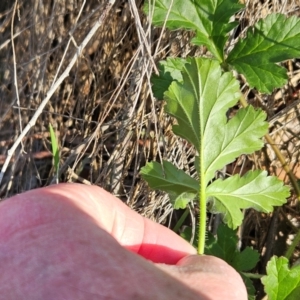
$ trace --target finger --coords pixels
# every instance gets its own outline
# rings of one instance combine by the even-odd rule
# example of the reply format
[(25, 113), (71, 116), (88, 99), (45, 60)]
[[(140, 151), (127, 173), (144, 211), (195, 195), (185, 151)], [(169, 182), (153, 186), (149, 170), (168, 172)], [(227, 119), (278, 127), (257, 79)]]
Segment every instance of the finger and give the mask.
[[(220, 285), (215, 287), (214, 295), (218, 295), (216, 291), (227, 289), (218, 275), (212, 279), (208, 268), (202, 276), (197, 273), (203, 273), (203, 266), (193, 272), (184, 265), (190, 263), (189, 258), (183, 259), (178, 262), (179, 267), (174, 267), (163, 272), (135, 255), (125, 250), (106, 232), (100, 228), (100, 222), (90, 211), (96, 211), (91, 203), (88, 189), (77, 190), (76, 185), (67, 185), (73, 187), (72, 192), (64, 188), (59, 190), (51, 188), (36, 190), (15, 197), (0, 204), (0, 263), (6, 271), (0, 277), (0, 281), (4, 283), (1, 287), (5, 299), (77, 299), (102, 299), (106, 298), (117, 299), (121, 294), (123, 299), (131, 299), (135, 298), (146, 299), (220, 299), (211, 297), (209, 292), (204, 289), (213, 287), (206, 283), (219, 281)], [(77, 201), (73, 191), (85, 191), (85, 201)], [(226, 276), (230, 273), (220, 272), (222, 277)], [(193, 261), (192, 264), (197, 266), (197, 261)], [(174, 274), (174, 268), (180, 271)], [(191, 285), (198, 287), (191, 290)], [(84, 196), (79, 193), (80, 199)], [(229, 297), (223, 299), (236, 299)], [(150, 286), (155, 288), (149, 290)]]
[[(30, 224), (38, 224), (42, 222), (58, 222), (67, 218), (71, 218), (79, 213), (84, 214), (93, 220), (101, 228), (108, 232), (124, 247), (154, 262), (160, 262), (169, 264), (173, 264), (185, 256), (196, 252), (192, 246), (177, 235), (165, 227), (144, 218), (130, 209), (118, 199), (102, 189), (95, 186), (88, 186), (76, 184), (60, 184), (41, 189), (30, 191), (12, 198), (6, 202), (10, 202), (10, 215), (14, 211), (11, 207), (13, 205), (17, 215), (19, 210), (22, 210), (23, 218), (27, 218)], [(32, 207), (40, 213), (33, 212)], [(0, 208), (4, 210), (4, 204)]]
[(196, 292), (141, 257), (125, 249), (108, 233), (99, 227), (92, 217), (76, 207), (73, 202), (56, 195), (47, 193), (44, 197), (37, 191), (3, 202), (0, 206), (0, 265), (5, 272), (0, 272), (0, 281), (1, 299), (60, 300), (64, 299), (75, 300), (121, 299), (125, 300), (138, 299), (150, 300), (179, 299), (193, 300), (200, 299), (212, 299), (201, 297), (201, 292)]
[(184, 283), (193, 289), (197, 292), (201, 292), (203, 296), (208, 299), (221, 300), (227, 299), (236, 300), (247, 300), (247, 293), (246, 288), (241, 277), (234, 269), (221, 259), (211, 256), (207, 256), (191, 255), (193, 256), (188, 256), (179, 261), (176, 266), (158, 264), (158, 267), (170, 275)]

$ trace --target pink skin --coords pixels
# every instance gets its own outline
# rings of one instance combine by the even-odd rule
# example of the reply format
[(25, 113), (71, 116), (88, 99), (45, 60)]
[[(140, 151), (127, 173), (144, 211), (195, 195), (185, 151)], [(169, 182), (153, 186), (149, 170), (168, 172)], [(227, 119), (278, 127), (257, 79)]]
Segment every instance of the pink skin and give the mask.
[(86, 186), (75, 184), (62, 184), (46, 188), (29, 191), (0, 203), (0, 264), (1, 268), (0, 279), (0, 299), (11, 300), (27, 299), (34, 300), (66, 300), (121, 299), (125, 300), (142, 299), (164, 299), (247, 300), (245, 287), (240, 277), (231, 267), (221, 260), (211, 256), (196, 256), (195, 249), (170, 230), (143, 217), (131, 210), (119, 200), (102, 189), (94, 186)]

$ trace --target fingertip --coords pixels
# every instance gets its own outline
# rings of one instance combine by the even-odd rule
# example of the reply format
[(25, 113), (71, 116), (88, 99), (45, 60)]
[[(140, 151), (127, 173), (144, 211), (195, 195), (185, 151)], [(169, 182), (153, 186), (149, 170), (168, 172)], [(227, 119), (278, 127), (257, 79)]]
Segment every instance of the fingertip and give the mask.
[[(206, 284), (208, 289), (211, 290), (219, 291), (219, 298), (215, 299), (229, 299), (227, 295), (230, 295), (232, 300), (238, 300), (247, 299), (247, 291), (244, 283), (239, 273), (225, 261), (219, 258), (214, 256), (204, 255), (191, 255), (185, 257), (178, 261), (179, 262), (175, 265), (180, 268), (180, 272), (183, 272), (193, 277), (197, 278), (201, 274), (208, 278)], [(222, 292), (219, 288), (219, 284), (227, 287)]]

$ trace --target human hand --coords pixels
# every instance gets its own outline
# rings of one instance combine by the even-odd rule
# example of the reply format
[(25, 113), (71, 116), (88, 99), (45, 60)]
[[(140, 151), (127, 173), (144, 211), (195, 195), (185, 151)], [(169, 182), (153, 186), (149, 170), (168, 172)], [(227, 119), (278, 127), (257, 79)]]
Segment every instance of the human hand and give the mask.
[(144, 218), (130, 209), (119, 200), (107, 192), (95, 186), (87, 186), (76, 184), (60, 184), (45, 188), (30, 191), (16, 196), (0, 203), (0, 263), (2, 271), (0, 277), (0, 299), (50, 300), (113, 299), (201, 299), (210, 300), (221, 299), (240, 300), (247, 299), (246, 289), (239, 274), (219, 258), (208, 256), (197, 256), (194, 248), (169, 229)]

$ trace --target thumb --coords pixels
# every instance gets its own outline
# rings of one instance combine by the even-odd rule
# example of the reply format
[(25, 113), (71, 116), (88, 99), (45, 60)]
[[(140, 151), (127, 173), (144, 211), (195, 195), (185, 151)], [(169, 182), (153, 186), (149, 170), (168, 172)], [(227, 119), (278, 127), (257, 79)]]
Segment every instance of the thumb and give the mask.
[(158, 264), (158, 267), (181, 282), (197, 292), (201, 292), (205, 300), (222, 300), (226, 299), (237, 300), (247, 300), (247, 294), (245, 286), (241, 277), (234, 269), (221, 259), (211, 256), (206, 256), (193, 255), (182, 258), (176, 265), (171, 265)]

